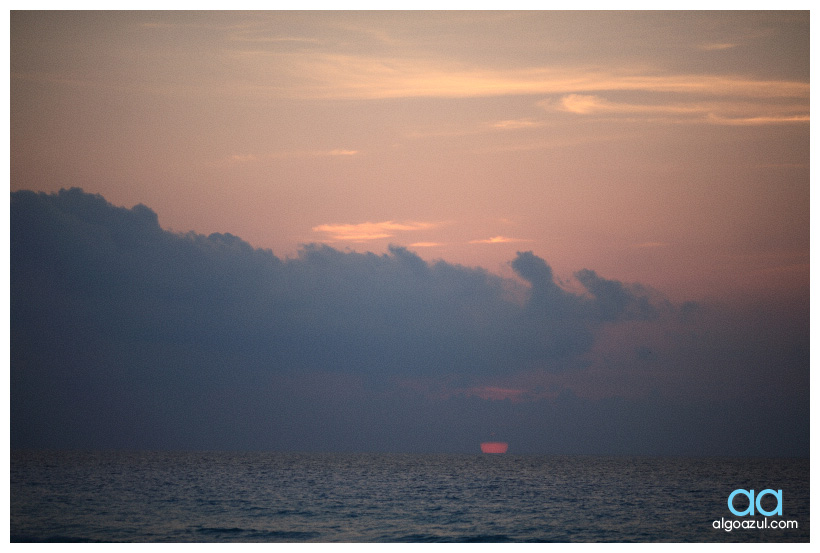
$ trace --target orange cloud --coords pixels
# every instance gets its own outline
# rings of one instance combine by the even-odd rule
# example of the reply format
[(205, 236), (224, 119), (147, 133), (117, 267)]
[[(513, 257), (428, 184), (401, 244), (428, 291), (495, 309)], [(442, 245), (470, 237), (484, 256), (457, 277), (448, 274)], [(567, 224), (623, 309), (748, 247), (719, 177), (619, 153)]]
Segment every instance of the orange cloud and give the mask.
[(293, 158), (316, 157), (323, 157), (327, 156), (332, 157), (341, 156), (339, 157), (354, 156), (360, 154), (359, 150), (339, 149), (331, 150), (296, 150), (280, 151), (258, 156), (253, 154), (233, 154), (227, 157), (211, 163), (211, 165), (218, 166), (232, 165), (255, 162), (263, 162), (267, 160)]
[(352, 156), (361, 153), (357, 150), (339, 149), (335, 149), (331, 150), (298, 150), (284, 151), (273, 153), (268, 157), (275, 158), (311, 157), (334, 156)]
[(498, 121), (492, 124), (493, 128), (508, 130), (513, 130), (527, 128), (539, 127), (544, 125), (544, 122), (535, 121), (531, 119), (517, 119), (515, 120), (510, 120)]
[(676, 122), (688, 120), (727, 125), (771, 124), (780, 123), (809, 122), (808, 106), (800, 101), (773, 104), (763, 101), (732, 101), (686, 102), (671, 104), (648, 104), (613, 102), (597, 95), (578, 94), (567, 94), (556, 102), (547, 99), (538, 104), (549, 111), (560, 111), (583, 115), (627, 115), (654, 118), (663, 118)]
[(316, 226), (311, 229), (315, 232), (319, 232), (328, 234), (330, 239), (337, 241), (354, 241), (358, 242), (393, 237), (397, 231), (407, 231), (426, 230), (437, 226), (437, 223), (425, 222), (417, 222), (399, 223), (392, 221), (384, 221), (382, 222), (369, 222), (354, 224), (325, 224)]
[(791, 123), (810, 123), (810, 118), (809, 114), (788, 116), (764, 116), (742, 117), (725, 117), (714, 114), (709, 114), (708, 122), (724, 125), (761, 125)]
[[(457, 63), (450, 60), (407, 57), (374, 57), (316, 52), (279, 52), (256, 50), (231, 52), (232, 60), (246, 70), (247, 80), (234, 88), (243, 94), (284, 95), (305, 98), (346, 98), (369, 99), (423, 97), (442, 97), (457, 98), (541, 94), (565, 94), (585, 92), (621, 91), (676, 92), (716, 96), (728, 96), (754, 98), (808, 98), (810, 88), (807, 82), (779, 80), (760, 80), (731, 75), (681, 74), (665, 75), (629, 67), (606, 69), (594, 67), (569, 67), (489, 68)], [(276, 84), (268, 84), (271, 75), (282, 75)]]
[(468, 243), (475, 244), (495, 244), (500, 243), (521, 242), (530, 241), (532, 240), (506, 237), (498, 235), (487, 239), (483, 239), (473, 240)]
[(411, 244), (410, 243), (410, 247), (418, 248), (433, 247), (438, 247), (444, 245), (443, 243), (435, 242), (416, 242)]

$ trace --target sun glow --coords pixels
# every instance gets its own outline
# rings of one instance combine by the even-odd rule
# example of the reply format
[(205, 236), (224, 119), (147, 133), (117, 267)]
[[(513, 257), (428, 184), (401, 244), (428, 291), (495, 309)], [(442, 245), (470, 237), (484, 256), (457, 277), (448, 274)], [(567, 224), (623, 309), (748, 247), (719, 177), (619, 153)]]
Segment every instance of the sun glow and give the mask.
[(508, 443), (504, 442), (482, 442), (480, 446), (482, 453), (493, 454), (502, 454), (507, 452), (508, 448)]

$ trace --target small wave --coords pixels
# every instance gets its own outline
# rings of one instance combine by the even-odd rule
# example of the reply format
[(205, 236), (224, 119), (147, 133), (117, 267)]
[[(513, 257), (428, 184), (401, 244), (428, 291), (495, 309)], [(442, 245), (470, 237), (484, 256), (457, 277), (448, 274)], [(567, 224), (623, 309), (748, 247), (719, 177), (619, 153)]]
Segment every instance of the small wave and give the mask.
[(404, 536), (384, 538), (376, 541), (390, 541), (410, 543), (420, 543), (441, 542), (452, 541), (452, 540), (438, 535), (415, 533)]
[(480, 535), (463, 537), (456, 540), (467, 543), (499, 543), (516, 541), (506, 535), (502, 534), (484, 534)]
[(247, 537), (251, 540), (266, 541), (304, 542), (317, 539), (321, 534), (317, 532), (289, 531), (256, 531)]
[(245, 532), (246, 530), (241, 528), (235, 527), (231, 528), (215, 527), (203, 527), (196, 530), (198, 533), (207, 534), (235, 534)]
[(10, 543), (102, 543), (105, 541), (92, 538), (57, 534), (48, 536), (19, 534), (17, 535), (11, 535), (9, 539)]
[(222, 539), (234, 541), (259, 542), (271, 541), (298, 542), (310, 541), (321, 536), (318, 532), (259, 530), (250, 528), (228, 527), (203, 527), (196, 530), (197, 534), (201, 535), (205, 535), (217, 540)]

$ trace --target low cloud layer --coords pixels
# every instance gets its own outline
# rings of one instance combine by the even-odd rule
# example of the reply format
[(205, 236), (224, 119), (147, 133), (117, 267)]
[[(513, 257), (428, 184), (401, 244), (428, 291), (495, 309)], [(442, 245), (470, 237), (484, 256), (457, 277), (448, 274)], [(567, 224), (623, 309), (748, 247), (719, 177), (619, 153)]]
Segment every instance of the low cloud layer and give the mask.
[[(73, 189), (54, 194), (15, 192), (11, 199), (11, 447), (164, 447), (321, 450), (470, 451), (487, 432), (504, 432), (520, 452), (577, 452), (771, 454), (808, 452), (808, 379), (808, 328), (798, 316), (790, 331), (775, 335), (748, 319), (749, 333), (727, 333), (716, 321), (737, 316), (693, 304), (675, 305), (645, 286), (609, 280), (586, 268), (576, 273), (577, 292), (560, 285), (545, 260), (531, 252), (519, 252), (511, 264), (521, 281), (507, 280), (481, 269), (424, 260), (405, 248), (391, 247), (387, 254), (342, 252), (324, 245), (306, 245), (295, 258), (281, 259), (230, 234), (176, 234), (163, 230), (149, 207), (118, 208), (100, 196)], [(785, 355), (775, 367), (757, 365), (752, 355), (760, 345)], [(728, 389), (716, 400), (702, 383), (705, 378)], [(748, 395), (729, 390), (734, 383)], [(749, 427), (763, 416), (766, 424)]]

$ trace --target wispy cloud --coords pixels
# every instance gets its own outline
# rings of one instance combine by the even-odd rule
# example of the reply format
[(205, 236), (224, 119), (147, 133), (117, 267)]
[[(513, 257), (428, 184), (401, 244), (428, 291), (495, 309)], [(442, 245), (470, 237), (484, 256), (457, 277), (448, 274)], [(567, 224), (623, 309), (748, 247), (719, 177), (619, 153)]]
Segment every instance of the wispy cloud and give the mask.
[(336, 148), (338, 149), (326, 150), (287, 150), (271, 153), (264, 157), (279, 159), (280, 158), (309, 157), (324, 157), (329, 156), (333, 157), (338, 156), (355, 156), (361, 152), (357, 150), (347, 149)]
[(527, 118), (522, 119), (506, 120), (490, 123), (492, 128), (505, 130), (514, 130), (538, 127), (545, 125), (545, 122), (541, 121), (537, 121)]
[[(623, 66), (610, 68), (582, 66), (489, 67), (430, 56), (371, 56), (307, 50), (286, 52), (276, 48), (238, 49), (227, 47), (213, 53), (223, 67), (230, 68), (217, 83), (192, 76), (184, 83), (162, 77), (172, 72), (166, 70), (139, 80), (126, 75), (120, 80), (109, 79), (107, 74), (33, 71), (12, 71), (11, 79), (48, 83), (60, 86), (109, 89), (186, 97), (199, 95), (216, 98), (268, 101), (274, 98), (323, 99), (466, 98), (535, 95), (564, 95), (556, 106), (573, 113), (670, 113), (709, 114), (708, 107), (702, 100), (719, 101), (714, 119), (701, 121), (725, 124), (757, 124), (808, 120), (810, 83), (793, 80), (759, 79), (737, 75), (664, 73), (656, 68)], [(616, 103), (603, 100), (599, 95), (618, 92), (673, 93), (685, 96), (690, 101), (662, 106)], [(522, 129), (544, 124), (536, 120), (520, 118), (498, 121), (491, 126), (498, 129)], [(249, 36), (254, 41), (316, 42), (311, 38)], [(753, 110), (739, 115), (724, 112), (743, 100)], [(705, 43), (701, 48), (716, 50), (732, 48), (734, 43)], [(232, 37), (231, 44), (241, 44)]]
[(498, 244), (502, 243), (523, 242), (528, 242), (532, 240), (526, 239), (514, 238), (502, 236), (498, 235), (487, 239), (480, 239), (472, 240), (468, 243), (475, 244)]
[(728, 125), (747, 126), (777, 124), (794, 123), (810, 123), (810, 117), (808, 113), (796, 115), (784, 115), (780, 116), (774, 115), (766, 115), (747, 117), (727, 117), (715, 114), (709, 114), (708, 119), (709, 122), (722, 125)]
[(354, 224), (324, 224), (313, 227), (312, 231), (326, 234), (329, 239), (335, 241), (349, 241), (360, 242), (393, 237), (398, 232), (425, 230), (437, 227), (438, 223), (428, 222), (406, 222), (385, 221), (381, 222), (369, 222)]
[[(307, 99), (465, 98), (540, 95), (560, 96), (558, 100), (547, 100), (544, 105), (550, 109), (582, 115), (632, 116), (644, 120), (648, 117), (669, 122), (691, 122), (726, 125), (753, 125), (804, 122), (809, 120), (809, 83), (791, 80), (760, 79), (728, 74), (691, 74), (663, 73), (651, 68), (621, 67), (614, 68), (545, 66), (522, 68), (503, 68), (485, 67), (432, 58), (384, 57), (315, 52), (297, 52), (244, 51), (233, 53), (238, 66), (247, 69), (245, 81), (233, 85), (232, 92), (252, 97), (286, 96)], [(515, 118), (489, 123), (489, 129), (518, 130), (543, 126), (546, 122), (531, 118)], [(640, 101), (612, 101), (604, 96), (617, 93), (621, 97), (628, 92), (640, 93)], [(703, 46), (714, 50), (732, 48), (728, 42)], [(671, 93), (677, 98), (673, 104), (667, 100)], [(270, 75), (281, 75), (274, 84)]]
[(232, 154), (213, 163), (218, 166), (260, 162), (277, 159), (316, 157), (347, 157), (359, 155), (361, 153), (359, 150), (345, 149), (333, 149), (331, 150), (285, 150), (259, 155), (250, 153)]
[(698, 46), (698, 49), (706, 51), (714, 51), (730, 49), (737, 47), (737, 44), (731, 43), (706, 43)]
[(229, 40), (237, 42), (272, 44), (291, 43), (300, 44), (315, 45), (322, 44), (320, 40), (315, 38), (292, 36), (270, 36), (255, 34), (248, 32), (241, 32), (230, 36)]
[[(731, 75), (689, 74), (661, 74), (648, 68), (618, 68), (543, 66), (538, 67), (494, 68), (429, 57), (370, 56), (327, 52), (279, 52), (267, 50), (235, 50), (229, 52), (230, 60), (246, 70), (243, 91), (249, 93), (284, 95), (306, 98), (350, 98), (367, 99), (421, 97), (449, 97), (453, 98), (540, 94), (585, 93), (608, 91), (641, 91), (674, 92), (761, 98), (770, 97), (809, 97), (809, 83), (783, 80), (764, 80)], [(270, 75), (280, 75), (273, 84)], [(284, 89), (281, 82), (288, 82)]]
[(436, 242), (417, 242), (410, 244), (410, 247), (417, 248), (439, 247), (444, 245), (444, 243)]
[(662, 119), (675, 122), (692, 121), (726, 125), (770, 124), (804, 122), (809, 122), (808, 104), (802, 101), (770, 102), (749, 100), (739, 101), (727, 100), (723, 101), (662, 103), (636, 103), (614, 102), (598, 95), (582, 94), (567, 94), (556, 100), (546, 99), (538, 104), (548, 111), (558, 111), (582, 115), (626, 116), (657, 120)]

